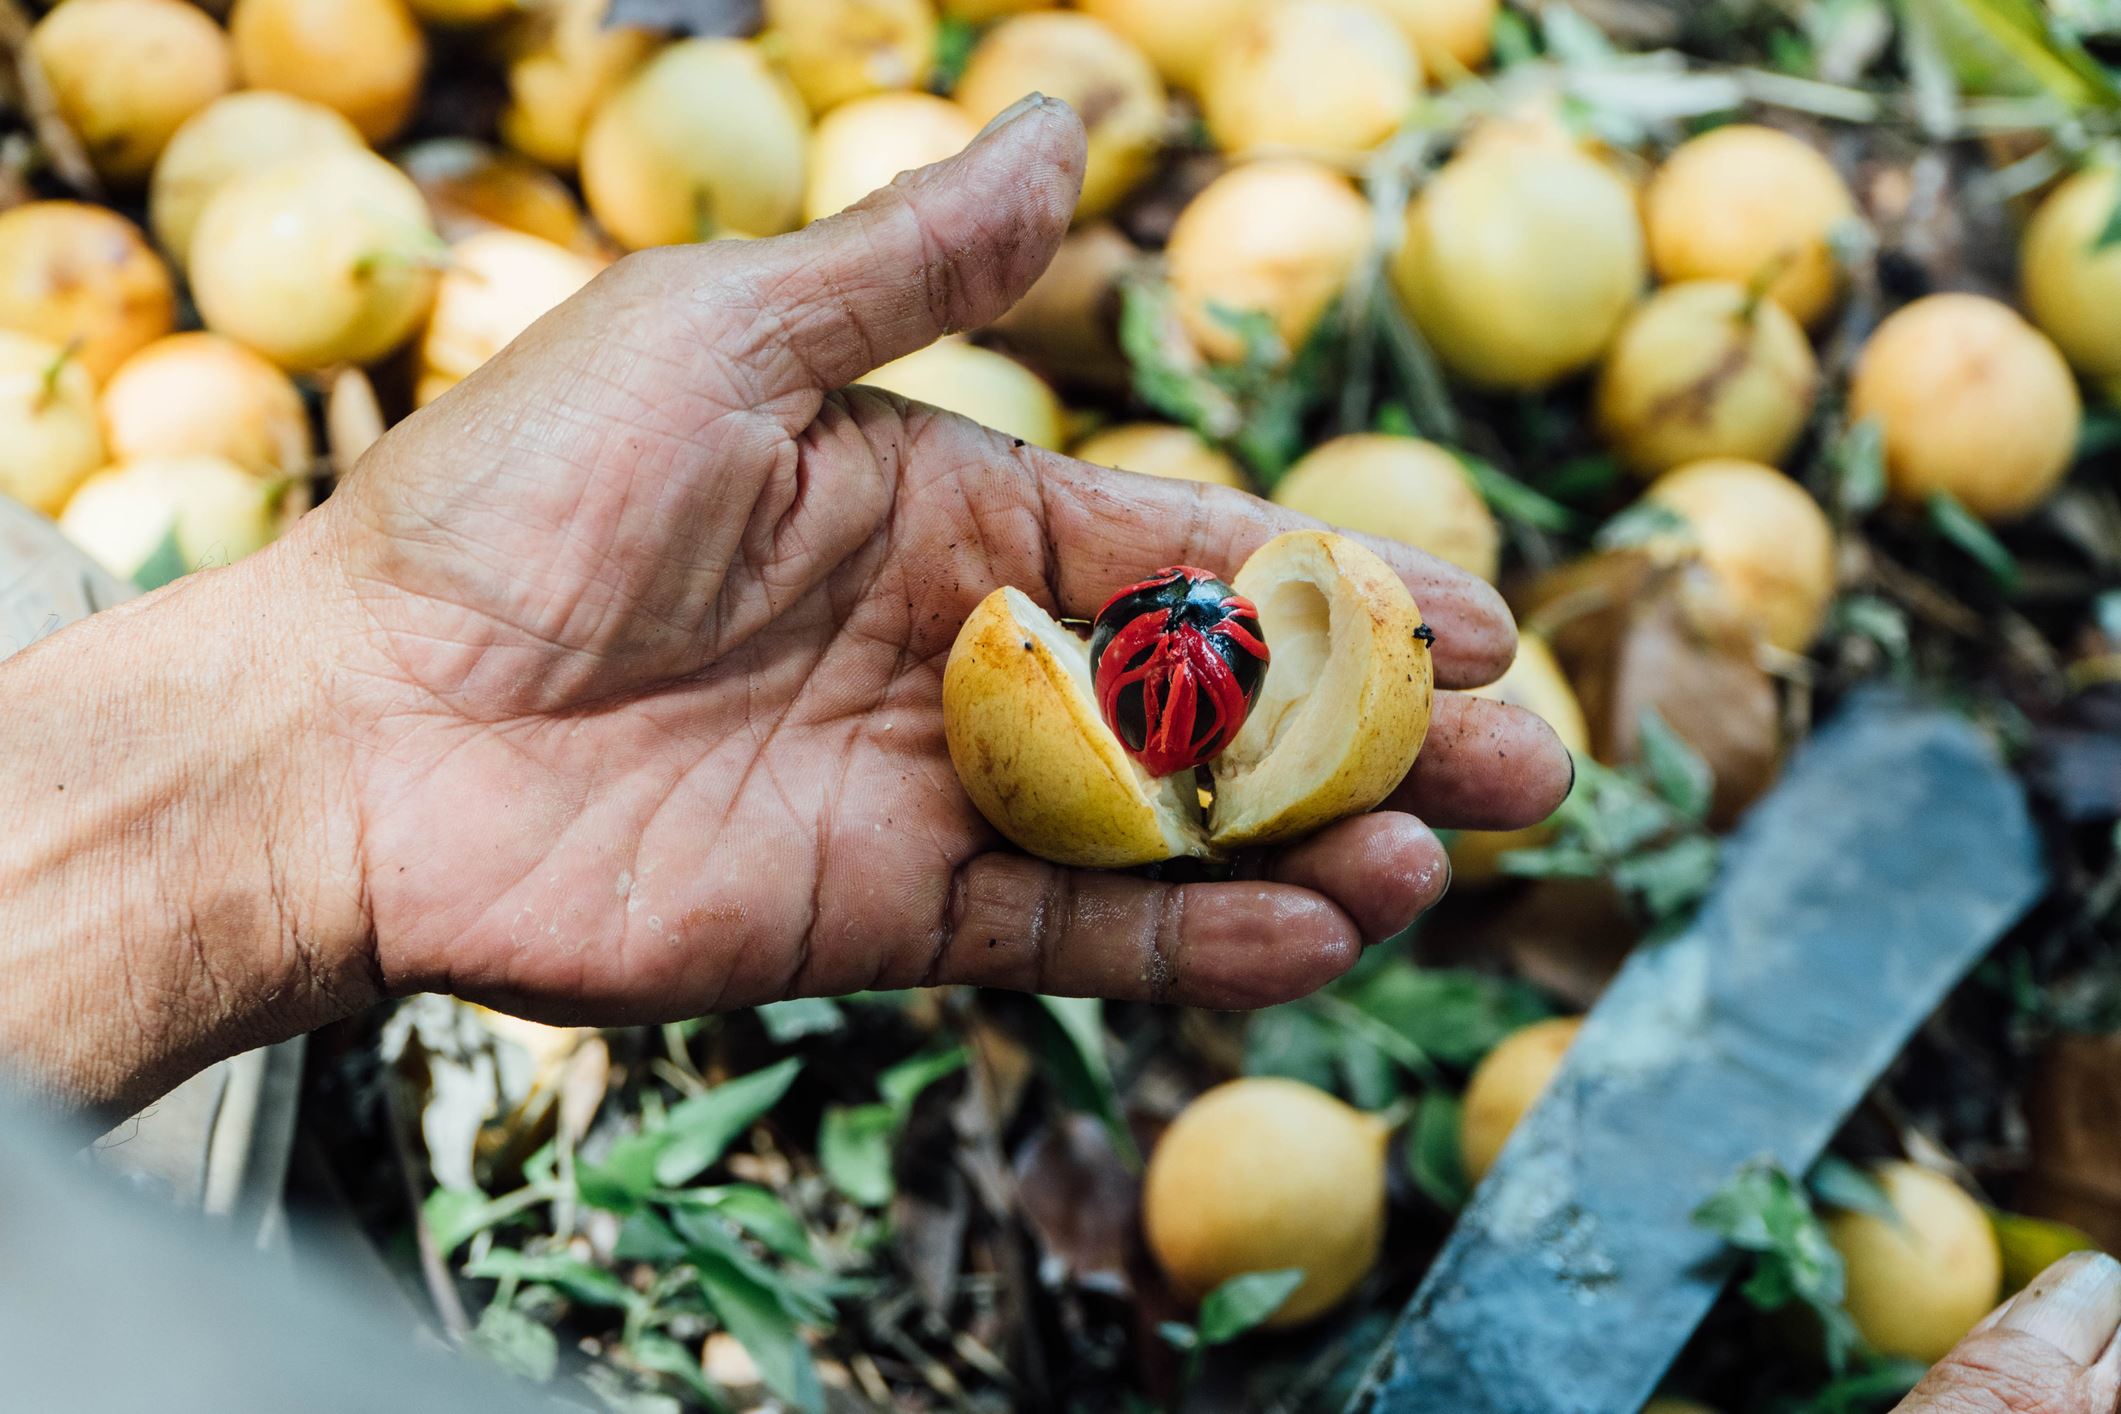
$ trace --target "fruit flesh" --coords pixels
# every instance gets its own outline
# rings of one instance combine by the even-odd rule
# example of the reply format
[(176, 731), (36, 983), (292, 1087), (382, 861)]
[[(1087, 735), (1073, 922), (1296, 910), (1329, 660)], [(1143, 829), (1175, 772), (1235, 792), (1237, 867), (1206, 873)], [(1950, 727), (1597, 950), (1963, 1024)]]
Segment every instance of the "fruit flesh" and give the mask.
[(1252, 1078), (1221, 1085), (1194, 1100), (1162, 1135), (1144, 1177), (1143, 1222), (1150, 1249), (1180, 1295), (1196, 1301), (1227, 1279), (1249, 1272), (1296, 1268), (1304, 1272), (1304, 1281), (1266, 1322), (1270, 1328), (1302, 1324), (1341, 1303), (1376, 1263), (1384, 1232), (1386, 1125), (1311, 1087), (1286, 1079)]

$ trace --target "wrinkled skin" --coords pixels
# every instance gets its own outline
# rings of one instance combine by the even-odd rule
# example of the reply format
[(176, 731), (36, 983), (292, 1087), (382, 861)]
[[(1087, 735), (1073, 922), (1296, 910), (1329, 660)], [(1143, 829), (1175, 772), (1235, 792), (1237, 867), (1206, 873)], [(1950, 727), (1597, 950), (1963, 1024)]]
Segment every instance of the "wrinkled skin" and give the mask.
[[(385, 439), (304, 532), (345, 579), (334, 734), (346, 744), (366, 925), (386, 987), (447, 989), (552, 1019), (631, 1020), (874, 986), (960, 981), (1229, 1006), (1269, 1003), (1315, 988), (1439, 896), (1449, 871), (1434, 836), (1404, 810), (1436, 801), (1450, 824), (1523, 824), (1548, 814), (1570, 779), (1566, 754), (1537, 719), (1490, 703), (1447, 697), (1423, 765), (1390, 807), (1251, 865), (1249, 880), (1175, 887), (1132, 876), (1074, 874), (1004, 851), (958, 788), (941, 736), (940, 671), (963, 616), (994, 585), (1017, 584), (1059, 612), (1083, 616), (1148, 568), (1179, 561), (1231, 568), (1273, 532), (1305, 522), (1235, 492), (1111, 473), (1017, 446), (963, 420), (843, 384), (947, 330), (983, 324), (1030, 285), (1063, 235), (1082, 164), (1081, 130), (1063, 106), (1034, 104), (959, 158), (902, 181), (846, 216), (781, 240), (652, 251), (623, 261), (454, 392)], [(1425, 555), (1390, 548), (1437, 633), (1439, 677), (1470, 686), (1501, 672), (1515, 639), (1493, 591)]]
[(1897, 1408), (1897, 1414), (2113, 1414), (2121, 1405), (2121, 1345), (2115, 1334), (2121, 1323), (2121, 1264), (2101, 1253), (2079, 1253), (2062, 1259), (1998, 1309), (1929, 1372), (1916, 1389)]

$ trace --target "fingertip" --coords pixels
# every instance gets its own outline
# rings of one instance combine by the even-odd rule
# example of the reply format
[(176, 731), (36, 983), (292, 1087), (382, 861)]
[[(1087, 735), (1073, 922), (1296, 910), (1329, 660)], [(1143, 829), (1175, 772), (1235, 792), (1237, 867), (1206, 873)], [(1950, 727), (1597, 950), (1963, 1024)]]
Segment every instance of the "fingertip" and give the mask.
[(1275, 882), (1187, 885), (1187, 931), (1181, 963), (1166, 1001), (1220, 1010), (1252, 1010), (1295, 1000), (1310, 994), (1344, 974), (1361, 955), (1365, 941), (1360, 926), (1333, 898), (1308, 888)]
[(1538, 824), (1552, 814), (1568, 795), (1576, 775), (1573, 754), (1546, 721), (1525, 708), (1457, 693), (1440, 693), (1435, 700), (1428, 737), (1407, 778), (1386, 804), (1392, 808), (1407, 810), (1440, 827), (1485, 830), (1514, 830)]
[(1450, 884), (1451, 868), (1447, 851), (1431, 829), (1410, 814), (1382, 811), (1345, 820), (1273, 857), (1267, 877), (1315, 891), (1333, 900), (1353, 921), (1367, 942), (1373, 943), (1397, 934), (1442, 899)]

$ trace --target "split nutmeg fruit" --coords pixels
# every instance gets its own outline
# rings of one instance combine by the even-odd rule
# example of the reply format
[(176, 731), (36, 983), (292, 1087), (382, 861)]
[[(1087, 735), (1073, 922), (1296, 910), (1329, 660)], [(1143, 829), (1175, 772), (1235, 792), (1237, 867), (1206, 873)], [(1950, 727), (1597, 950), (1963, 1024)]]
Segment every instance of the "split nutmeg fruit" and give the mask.
[(974, 609), (953, 646), (944, 677), (945, 731), (956, 771), (979, 811), (1018, 847), (1057, 863), (1114, 869), (1291, 839), (1380, 804), (1409, 771), (1427, 732), (1432, 700), (1431, 633), (1403, 582), (1372, 551), (1331, 532), (1293, 530), (1258, 548), (1228, 585), (1203, 571), (1174, 566), (1119, 592), (1100, 613), (1089, 641), (1075, 635), (1015, 587), (997, 588)]

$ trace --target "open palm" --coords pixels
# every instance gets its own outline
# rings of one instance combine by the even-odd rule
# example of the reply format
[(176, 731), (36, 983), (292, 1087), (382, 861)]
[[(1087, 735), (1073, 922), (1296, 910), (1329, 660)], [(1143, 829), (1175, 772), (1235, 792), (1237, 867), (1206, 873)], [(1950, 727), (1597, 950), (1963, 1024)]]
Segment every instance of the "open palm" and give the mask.
[[(941, 670), (960, 622), (989, 589), (1013, 583), (1059, 612), (1083, 616), (1145, 570), (1181, 560), (1232, 571), (1255, 544), (1298, 520), (1241, 494), (1096, 470), (1010, 441), (953, 416), (846, 385), (887, 360), (999, 314), (1038, 276), (1065, 228), (1083, 165), (1081, 129), (1061, 104), (1040, 101), (999, 124), (959, 158), (903, 180), (850, 214), (778, 240), (653, 251), (621, 262), (472, 379), (385, 439), (302, 534), (344, 572), (334, 709), (378, 969), (392, 989), (441, 988), (551, 1019), (631, 1021), (866, 987), (954, 981), (1231, 1006), (1266, 1004), (1316, 987), (1440, 895), (1449, 871), (1436, 838), (1401, 807), (1428, 808), (1461, 825), (1517, 825), (1544, 814), (1567, 786), (1567, 756), (1535, 718), (1447, 696), (1421, 767), (1388, 809), (1251, 864), (1245, 881), (1177, 886), (1129, 875), (1068, 872), (1011, 852), (972, 808), (954, 777), (941, 732)], [(1437, 631), (1440, 680), (1476, 684), (1507, 665), (1513, 632), (1492, 590), (1403, 547), (1387, 547)]]

